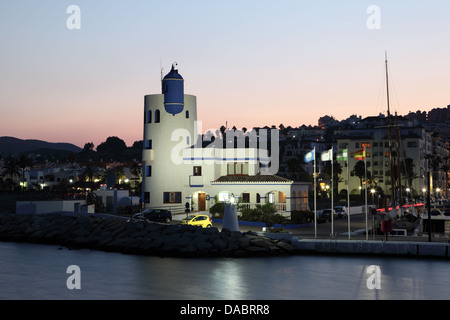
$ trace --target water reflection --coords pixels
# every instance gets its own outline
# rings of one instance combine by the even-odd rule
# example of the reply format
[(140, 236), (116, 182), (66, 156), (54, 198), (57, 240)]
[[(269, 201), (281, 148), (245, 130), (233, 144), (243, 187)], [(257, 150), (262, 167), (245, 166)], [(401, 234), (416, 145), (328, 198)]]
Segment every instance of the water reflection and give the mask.
[[(291, 257), (231, 259), (182, 259), (135, 256), (86, 250), (69, 250), (52, 246), (6, 243), (0, 243), (0, 271), (0, 299), (120, 299), (225, 300), (253, 300), (278, 299), (282, 300), (313, 299), (339, 299), (352, 300), (379, 299), (383, 300), (414, 299), (450, 299), (450, 272), (449, 263), (445, 261), (364, 257), (299, 256)], [(68, 290), (66, 286), (67, 275), (66, 268), (70, 265), (78, 265), (81, 270), (81, 290)], [(370, 290), (367, 285), (367, 279), (372, 275), (366, 272), (369, 266), (379, 266), (381, 290)]]

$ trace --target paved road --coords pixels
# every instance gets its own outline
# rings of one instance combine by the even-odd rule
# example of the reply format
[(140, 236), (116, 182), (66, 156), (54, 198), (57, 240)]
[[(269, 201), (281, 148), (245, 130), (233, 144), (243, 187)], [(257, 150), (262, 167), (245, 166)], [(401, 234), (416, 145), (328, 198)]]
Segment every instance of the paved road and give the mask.
[[(350, 218), (350, 229), (352, 233), (358, 230), (363, 231), (357, 235), (351, 233), (351, 240), (365, 240), (366, 236), (365, 229), (366, 229), (365, 214), (353, 214)], [(347, 218), (342, 219), (334, 219), (334, 233), (335, 235), (333, 239), (344, 240), (349, 239), (347, 232), (348, 232), (348, 225)], [(288, 229), (294, 236), (300, 239), (315, 239), (315, 229), (313, 225), (312, 227), (297, 229)], [(332, 239), (331, 234), (331, 223), (329, 222), (317, 224), (317, 239)], [(428, 238), (427, 233), (426, 235), (414, 237), (389, 236), (388, 241), (416, 241), (427, 242)], [(368, 214), (368, 228), (369, 226), (368, 240), (385, 240), (385, 235), (372, 235), (370, 229), (372, 225), (372, 215)], [(262, 231), (262, 227), (240, 226), (240, 232), (253, 231)], [(432, 242), (448, 242), (450, 241), (449, 237), (444, 237), (436, 235), (433, 235)], [(214, 222), (214, 226), (221, 230), (222, 225)]]

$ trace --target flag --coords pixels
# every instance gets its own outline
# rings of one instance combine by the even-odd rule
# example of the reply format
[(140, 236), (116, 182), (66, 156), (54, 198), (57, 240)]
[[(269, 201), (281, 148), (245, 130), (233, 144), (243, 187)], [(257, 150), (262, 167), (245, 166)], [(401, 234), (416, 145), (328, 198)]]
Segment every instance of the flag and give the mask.
[(333, 159), (333, 149), (331, 149), (326, 151), (321, 154), (321, 161), (332, 161)]
[(360, 160), (365, 160), (365, 149), (361, 149), (363, 150), (356, 151), (355, 154), (355, 160), (359, 161)]
[(345, 149), (337, 153), (337, 161), (347, 161), (348, 159), (348, 149)]
[(308, 163), (314, 160), (315, 156), (315, 150), (311, 150), (311, 151), (307, 153), (304, 157), (304, 162), (307, 163)]

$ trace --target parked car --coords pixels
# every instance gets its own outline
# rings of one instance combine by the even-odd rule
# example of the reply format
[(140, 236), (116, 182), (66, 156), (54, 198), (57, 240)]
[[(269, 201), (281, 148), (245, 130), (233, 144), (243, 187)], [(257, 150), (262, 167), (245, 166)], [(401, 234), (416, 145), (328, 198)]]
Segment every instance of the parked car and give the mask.
[(335, 212), (335, 216), (338, 218), (346, 218), (347, 216), (347, 210), (345, 206), (335, 206), (334, 208)]
[(212, 222), (209, 216), (205, 215), (189, 215), (189, 216), (183, 219), (182, 218), (181, 224), (186, 224), (196, 226), (200, 226), (204, 228), (208, 228), (212, 227)]
[(320, 218), (324, 220), (327, 220), (331, 222), (331, 218), (332, 210), (330, 209), (324, 209), (322, 212), (321, 216)]
[(170, 223), (172, 220), (172, 216), (171, 211), (162, 209), (147, 209), (139, 213), (137, 213), (133, 215), (131, 220), (139, 220), (155, 222)]

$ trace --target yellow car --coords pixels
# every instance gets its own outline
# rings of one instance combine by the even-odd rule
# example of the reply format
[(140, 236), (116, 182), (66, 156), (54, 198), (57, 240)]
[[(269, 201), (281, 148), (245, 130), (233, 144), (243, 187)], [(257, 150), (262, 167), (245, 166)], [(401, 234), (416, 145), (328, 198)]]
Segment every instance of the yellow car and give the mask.
[(181, 222), (181, 224), (186, 224), (196, 226), (200, 226), (204, 228), (208, 228), (212, 227), (212, 222), (208, 215), (189, 215), (188, 217), (184, 218)]

